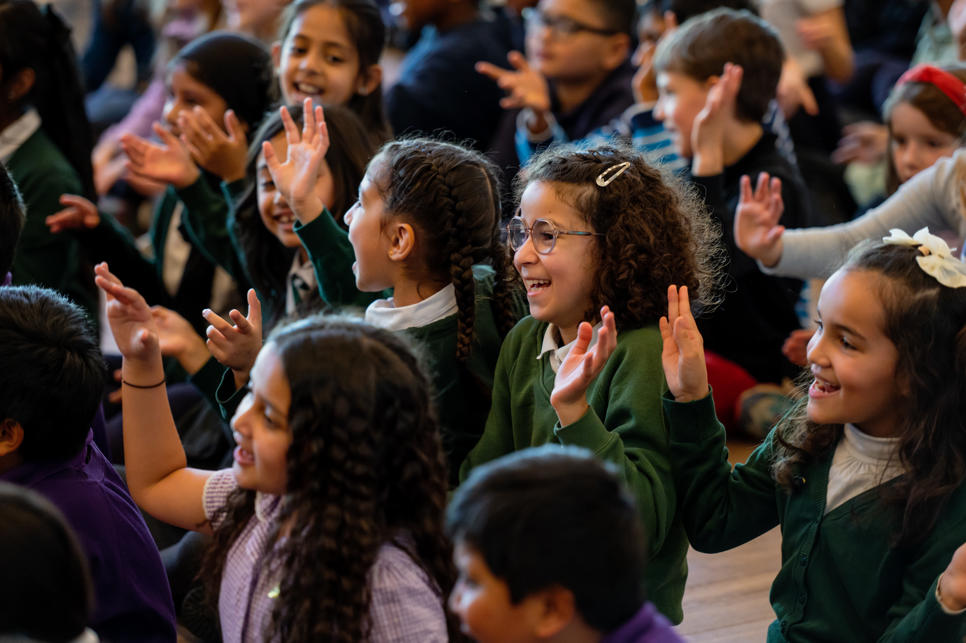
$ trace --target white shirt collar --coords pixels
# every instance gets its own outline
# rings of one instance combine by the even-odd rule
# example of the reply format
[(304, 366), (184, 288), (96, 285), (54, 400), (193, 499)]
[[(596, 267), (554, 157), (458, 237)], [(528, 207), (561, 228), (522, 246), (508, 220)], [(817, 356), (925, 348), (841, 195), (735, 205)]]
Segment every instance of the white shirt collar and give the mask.
[[(549, 357), (551, 369), (556, 373), (576, 341), (576, 338), (570, 342), (561, 346), (558, 342), (559, 333), (556, 326), (550, 322), (546, 330), (541, 347), (538, 352), (536, 359), (541, 359), (545, 354), (550, 353)], [(599, 323), (593, 327), (593, 335), (588, 350), (596, 344), (598, 332), (601, 326)]]
[(365, 315), (365, 321), (377, 327), (392, 331), (425, 326), (456, 313), (458, 309), (453, 284), (448, 284), (438, 292), (415, 304), (406, 306), (396, 307), (393, 298), (381, 299), (372, 302), (366, 310)]
[(13, 155), (41, 126), (41, 120), (37, 111), (31, 108), (22, 116), (12, 123), (0, 133), (0, 161), (6, 164)]
[(889, 438), (874, 437), (863, 432), (852, 424), (845, 424), (843, 435), (846, 447), (856, 459), (870, 463), (883, 464), (890, 461), (897, 462), (895, 451), (901, 439), (897, 437)]

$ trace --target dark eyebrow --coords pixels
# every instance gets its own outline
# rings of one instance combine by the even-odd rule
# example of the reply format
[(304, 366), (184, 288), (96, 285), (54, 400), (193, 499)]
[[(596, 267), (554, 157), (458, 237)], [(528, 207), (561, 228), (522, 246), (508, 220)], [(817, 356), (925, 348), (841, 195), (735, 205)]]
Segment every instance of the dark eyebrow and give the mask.
[(832, 327), (839, 331), (852, 336), (863, 341), (865, 337), (850, 327), (842, 324), (832, 324)]

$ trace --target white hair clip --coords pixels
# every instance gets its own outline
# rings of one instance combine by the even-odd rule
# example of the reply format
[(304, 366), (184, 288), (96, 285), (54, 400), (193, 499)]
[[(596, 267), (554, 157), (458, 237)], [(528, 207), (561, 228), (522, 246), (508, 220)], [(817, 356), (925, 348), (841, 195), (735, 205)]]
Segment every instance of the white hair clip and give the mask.
[(612, 166), (603, 171), (596, 179), (596, 184), (601, 187), (606, 187), (627, 170), (631, 164), (629, 160)]
[(939, 283), (947, 287), (954, 288), (966, 287), (966, 265), (954, 256), (953, 252), (942, 238), (929, 233), (928, 226), (919, 230), (911, 237), (903, 231), (898, 229), (890, 229), (890, 236), (882, 238), (884, 243), (895, 245), (917, 246), (922, 256), (916, 257), (917, 262), (924, 272), (935, 278)]

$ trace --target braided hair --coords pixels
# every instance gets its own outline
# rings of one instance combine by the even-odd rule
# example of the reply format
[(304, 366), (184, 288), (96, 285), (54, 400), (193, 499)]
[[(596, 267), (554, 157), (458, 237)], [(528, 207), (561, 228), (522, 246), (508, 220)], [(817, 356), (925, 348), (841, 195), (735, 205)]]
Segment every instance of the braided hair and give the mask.
[(389, 216), (403, 217), (418, 229), (422, 261), (427, 272), (437, 281), (454, 284), (458, 313), (458, 323), (456, 355), (458, 363), (465, 364), (470, 354), (474, 337), (476, 292), (473, 265), (488, 264), (495, 270), (494, 298), (496, 318), (500, 333), (505, 335), (518, 319), (514, 303), (516, 277), (500, 235), (501, 210), (498, 171), (492, 163), (479, 153), (454, 144), (423, 138), (392, 141), (385, 145), (370, 165), (370, 171), (385, 203), (385, 210)]
[[(430, 384), (421, 362), (404, 337), (345, 317), (315, 315), (275, 329), (265, 346), (277, 352), (292, 392), (287, 422), (293, 438), (287, 454), (287, 490), (278, 517), (267, 569), (281, 569), (278, 600), (267, 632), (259, 633), (264, 640), (356, 642), (369, 640), (371, 595), (368, 578), (383, 545), (392, 544), (405, 552), (427, 575), (442, 604), (454, 584), (456, 575), (443, 525), (447, 486), (437, 424), (430, 397)], [(254, 514), (254, 491), (236, 489), (220, 515), (214, 517), (214, 541), (201, 572), (216, 597), (227, 553)], [(450, 640), (462, 640), (456, 620), (448, 616)]]

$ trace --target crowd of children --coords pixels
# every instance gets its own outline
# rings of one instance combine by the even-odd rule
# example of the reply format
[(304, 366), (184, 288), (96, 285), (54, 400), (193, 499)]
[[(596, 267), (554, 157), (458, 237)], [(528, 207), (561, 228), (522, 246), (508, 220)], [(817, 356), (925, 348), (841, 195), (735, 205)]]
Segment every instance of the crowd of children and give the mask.
[[(684, 615), (688, 549), (723, 552), (779, 526), (782, 563), (769, 597), (775, 616), (767, 641), (957, 641), (966, 633), (966, 267), (954, 247), (966, 239), (966, 1), (938, 2), (903, 48), (877, 50), (860, 27), (862, 9), (834, 0), (804, 3), (769, 0), (514, 0), (501, 7), (473, 0), (232, 0), (103, 0), (93, 3), (94, 32), (79, 67), (69, 26), (54, 7), (31, 0), (0, 0), (0, 476), (0, 639), (23, 641), (273, 641), (674, 643)], [(103, 84), (117, 51), (128, 40), (138, 55), (136, 86), (117, 92)], [(763, 440), (744, 464), (728, 464), (726, 435), (744, 430)]]

